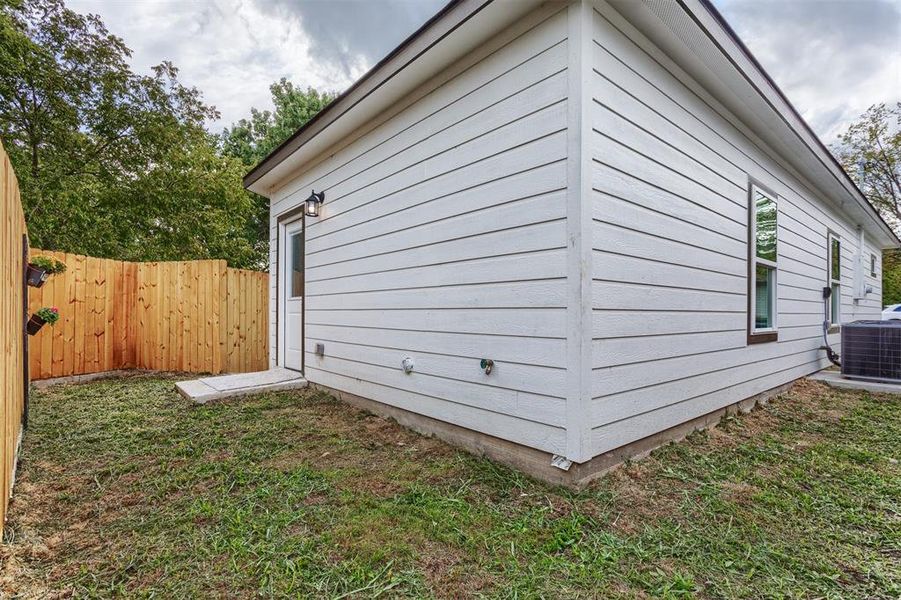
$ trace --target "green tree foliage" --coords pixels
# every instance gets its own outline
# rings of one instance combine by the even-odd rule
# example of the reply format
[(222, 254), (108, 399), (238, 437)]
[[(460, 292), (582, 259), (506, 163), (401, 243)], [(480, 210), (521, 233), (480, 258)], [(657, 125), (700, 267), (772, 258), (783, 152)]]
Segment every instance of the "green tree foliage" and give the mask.
[(901, 303), (901, 251), (897, 250), (888, 250), (883, 252), (883, 259), (882, 263), (883, 273), (883, 305), (897, 304)]
[(258, 267), (265, 264), (265, 240), (259, 240), (254, 229), (255, 206), (241, 186), (244, 164), (219, 152), (217, 139), (204, 129), (205, 120), (218, 118), (216, 110), (203, 102), (199, 91), (179, 84), (177, 69), (169, 62), (160, 63), (149, 75), (135, 74), (126, 62), (131, 53), (122, 40), (110, 34), (97, 16), (78, 14), (66, 8), (61, 0), (3, 0), (0, 4), (0, 133), (19, 178), (32, 245), (44, 248), (130, 260), (224, 258), (233, 266)]
[(871, 106), (842, 136), (834, 149), (845, 169), (877, 209), (897, 230), (901, 224), (901, 103), (897, 103), (893, 108), (882, 104)]
[(230, 128), (226, 128), (221, 135), (223, 151), (227, 154), (241, 159), (244, 164), (250, 167), (255, 165), (312, 118), (336, 96), (332, 93), (321, 92), (313, 88), (302, 89), (283, 78), (269, 87), (275, 111), (252, 109), (250, 119), (241, 119)]
[[(220, 137), (222, 150), (227, 155), (241, 160), (248, 170), (254, 166), (311, 119), (336, 96), (332, 93), (319, 91), (313, 88), (302, 89), (283, 78), (269, 87), (275, 111), (252, 109), (250, 118), (241, 120), (224, 130)], [(268, 240), (269, 216), (269, 203), (266, 198), (250, 193), (254, 205), (255, 227), (251, 233), (264, 240)]]
[[(871, 107), (842, 135), (833, 149), (847, 172), (881, 214), (897, 233), (901, 232), (901, 103), (896, 103), (894, 107), (880, 104)], [(901, 303), (901, 256), (896, 250), (883, 253), (883, 304)]]

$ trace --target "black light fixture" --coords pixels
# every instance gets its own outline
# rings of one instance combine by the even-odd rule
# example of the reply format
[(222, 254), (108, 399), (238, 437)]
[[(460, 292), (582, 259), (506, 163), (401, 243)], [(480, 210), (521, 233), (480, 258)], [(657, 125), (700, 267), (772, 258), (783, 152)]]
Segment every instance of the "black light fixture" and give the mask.
[(305, 207), (304, 212), (306, 216), (313, 217), (319, 217), (319, 208), (322, 203), (324, 203), (325, 197), (324, 191), (317, 193), (313, 190), (311, 194), (305, 201)]

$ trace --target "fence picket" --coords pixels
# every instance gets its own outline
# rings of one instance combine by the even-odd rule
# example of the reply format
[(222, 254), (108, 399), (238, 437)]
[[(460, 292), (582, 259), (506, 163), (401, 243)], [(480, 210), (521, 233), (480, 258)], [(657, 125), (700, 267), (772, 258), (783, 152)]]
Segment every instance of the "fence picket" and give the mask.
[(29, 308), (32, 312), (43, 306), (58, 306), (62, 317), (54, 328), (47, 326), (31, 339), (29, 370), (33, 379), (86, 374), (126, 368), (212, 373), (268, 369), (268, 276), (264, 273), (228, 268), (226, 262), (217, 260), (146, 263), (126, 262), (32, 249), (32, 253), (58, 258), (67, 264), (67, 273), (53, 276), (43, 288), (29, 288)]
[(23, 238), (27, 233), (17, 180), (5, 150), (0, 142), (0, 286), (0, 362), (0, 412), (2, 439), (0, 443), (0, 530), (5, 520), (7, 507), (12, 491), (26, 392), (25, 367), (32, 365), (24, 362), (25, 346), (23, 330), (26, 301), (22, 287), (24, 279), (23, 248)]

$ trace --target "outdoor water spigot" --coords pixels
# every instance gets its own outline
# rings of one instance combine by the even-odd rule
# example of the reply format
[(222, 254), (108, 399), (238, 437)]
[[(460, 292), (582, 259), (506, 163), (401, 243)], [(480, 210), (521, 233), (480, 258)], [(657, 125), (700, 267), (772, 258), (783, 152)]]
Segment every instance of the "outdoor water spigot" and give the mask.
[(494, 361), (491, 359), (482, 358), (480, 362), (480, 368), (484, 371), (486, 375), (490, 375), (493, 369), (494, 365)]
[(412, 357), (407, 356), (402, 359), (402, 369), (405, 374), (411, 374), (414, 369), (414, 361)]

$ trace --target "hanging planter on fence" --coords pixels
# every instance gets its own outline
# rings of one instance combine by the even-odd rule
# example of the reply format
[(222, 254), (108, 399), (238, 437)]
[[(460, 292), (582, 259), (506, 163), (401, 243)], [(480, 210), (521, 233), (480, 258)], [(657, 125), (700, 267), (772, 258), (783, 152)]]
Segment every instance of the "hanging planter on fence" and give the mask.
[(51, 274), (61, 273), (66, 270), (66, 265), (61, 261), (44, 256), (36, 256), (28, 264), (26, 275), (28, 285), (34, 287), (41, 288)]
[(48, 323), (52, 326), (58, 321), (59, 317), (58, 309), (54, 307), (52, 308), (44, 307), (32, 314), (26, 326), (27, 333), (32, 336), (38, 333), (43, 326)]
[(29, 286), (39, 288), (45, 283), (49, 276), (48, 272), (33, 265), (29, 264), (26, 271), (27, 282)]

